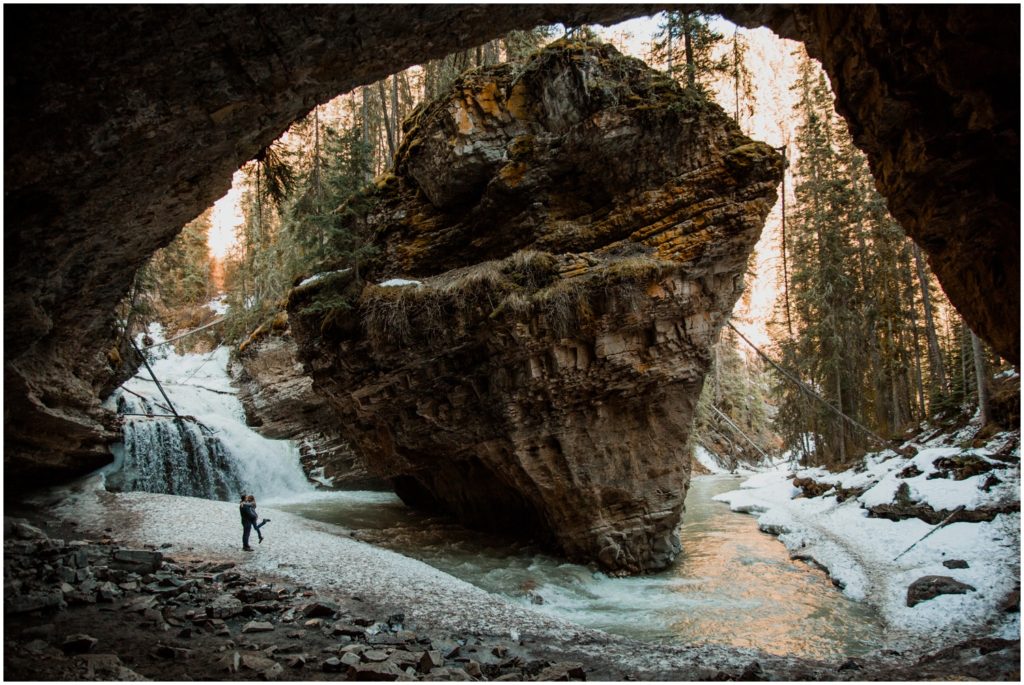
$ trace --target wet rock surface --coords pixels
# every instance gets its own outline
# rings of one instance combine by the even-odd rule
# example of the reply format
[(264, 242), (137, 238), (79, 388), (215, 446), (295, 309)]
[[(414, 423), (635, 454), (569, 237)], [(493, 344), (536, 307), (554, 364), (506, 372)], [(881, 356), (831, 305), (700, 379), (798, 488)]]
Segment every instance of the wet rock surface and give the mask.
[[(510, 64), (473, 72), (405, 123), (405, 141), (397, 159), (397, 176), (387, 177), (351, 204), (352, 231), (371, 236), (381, 255), (356, 278), (353, 271), (336, 272), (292, 291), (288, 316), (304, 363), (371, 473), (393, 481), (398, 495), (413, 506), (446, 510), (471, 526), (537, 535), (573, 559), (595, 563), (616, 574), (663, 569), (678, 553), (677, 529), (689, 480), (689, 461), (682, 452), (710, 357), (710, 347), (742, 289), (745, 264), (775, 198), (783, 161), (769, 146), (747, 139), (720, 108), (607, 45), (559, 42), (534, 56), (522, 69)], [(419, 284), (385, 288), (374, 284), (396, 277), (421, 279)], [(341, 297), (350, 303), (325, 312), (323, 303)]]

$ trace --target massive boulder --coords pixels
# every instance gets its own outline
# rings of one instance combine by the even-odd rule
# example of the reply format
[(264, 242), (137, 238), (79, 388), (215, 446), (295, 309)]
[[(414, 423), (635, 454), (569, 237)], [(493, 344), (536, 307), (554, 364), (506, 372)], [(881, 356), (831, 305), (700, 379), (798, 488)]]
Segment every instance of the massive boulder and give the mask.
[(443, 96), (407, 120), (394, 176), (385, 177), (346, 208), (353, 233), (368, 236), (380, 254), (360, 269), (325, 274), (291, 291), (288, 313), (301, 358), (371, 472), (391, 480), (406, 503), (451, 512), (471, 525), (541, 538), (576, 560), (597, 562), (613, 574), (663, 569), (678, 553), (677, 531), (691, 470), (686, 446), (712, 343), (742, 290), (744, 269), (781, 181), (782, 159), (770, 146), (749, 140), (718, 106), (609, 46), (559, 41), (522, 66), (504, 65), (468, 73)]

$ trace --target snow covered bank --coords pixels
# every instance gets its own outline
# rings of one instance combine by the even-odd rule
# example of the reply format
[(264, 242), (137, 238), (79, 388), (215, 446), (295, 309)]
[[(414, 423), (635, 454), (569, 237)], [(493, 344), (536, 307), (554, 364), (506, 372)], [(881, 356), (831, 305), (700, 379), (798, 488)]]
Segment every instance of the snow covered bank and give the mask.
[[(989, 634), (1006, 638), (1020, 638), (1019, 612), (1005, 612), (1002, 605), (1020, 583), (1020, 470), (1019, 433), (998, 434), (981, 449), (960, 449), (972, 436), (962, 433), (935, 437), (922, 444), (909, 442), (900, 449), (915, 456), (907, 457), (889, 449), (869, 456), (862, 467), (833, 475), (822, 469), (789, 470), (784, 465), (754, 476), (742, 484), (742, 489), (714, 497), (737, 511), (759, 514), (760, 529), (778, 535), (793, 556), (812, 560), (824, 567), (849, 597), (874, 604), (886, 622), (893, 641), (905, 637), (942, 639)], [(898, 497), (903, 504), (932, 507), (936, 511), (999, 509), (1017, 511), (997, 514), (990, 521), (950, 523), (906, 551), (936, 526), (915, 517), (897, 521), (869, 516), (868, 508), (894, 502)], [(907, 592), (911, 583), (926, 575), (947, 576), (975, 588), (965, 594), (942, 594), (908, 608)], [(948, 467), (950, 457), (965, 457), (990, 470), (956, 480)], [(818, 497), (803, 497), (793, 478), (807, 478), (833, 488)], [(955, 560), (967, 561), (967, 568), (949, 568), (942, 563)]]

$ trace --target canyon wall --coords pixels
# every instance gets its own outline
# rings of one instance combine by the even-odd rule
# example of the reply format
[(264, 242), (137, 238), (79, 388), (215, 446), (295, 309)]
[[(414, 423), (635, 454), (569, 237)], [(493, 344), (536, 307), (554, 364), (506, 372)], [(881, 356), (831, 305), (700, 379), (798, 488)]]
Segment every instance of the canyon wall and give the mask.
[(302, 361), (338, 415), (338, 423), (373, 473), (389, 480), (410, 505), (447, 511), (472, 526), (541, 539), (577, 561), (595, 562), (613, 574), (664, 569), (678, 553), (678, 525), (689, 480), (688, 437), (713, 342), (742, 290), (744, 269), (781, 182), (782, 157), (767, 145), (750, 141), (718, 106), (607, 45), (558, 41), (522, 65), (503, 65), (466, 73), (447, 93), (408, 120), (394, 175), (383, 178), (343, 210), (353, 234), (365, 235), (379, 251), (369, 263), (312, 278), (292, 291), (287, 311)]

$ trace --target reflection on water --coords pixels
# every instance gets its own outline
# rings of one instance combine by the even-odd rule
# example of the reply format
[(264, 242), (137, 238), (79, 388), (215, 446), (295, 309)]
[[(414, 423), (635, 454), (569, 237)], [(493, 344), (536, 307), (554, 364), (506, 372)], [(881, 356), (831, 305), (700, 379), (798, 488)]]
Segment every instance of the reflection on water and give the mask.
[(482, 588), (545, 613), (599, 629), (636, 638), (692, 643), (713, 643), (761, 649), (772, 653), (821, 658), (858, 655), (879, 646), (881, 627), (867, 606), (848, 600), (835, 589), (823, 572), (789, 559), (786, 549), (773, 537), (758, 531), (755, 517), (731, 512), (726, 505), (710, 500), (713, 495), (737, 488), (741, 479), (725, 476), (695, 478), (690, 487), (681, 535), (683, 554), (675, 567), (659, 574), (634, 578), (610, 578), (584, 566), (565, 563), (525, 543), (502, 540), (468, 530), (445, 519), (424, 516), (406, 508), (393, 494), (361, 492), (338, 493), (312, 501), (280, 507), (313, 519), (338, 524), (356, 532), (356, 537), (411, 556)]

